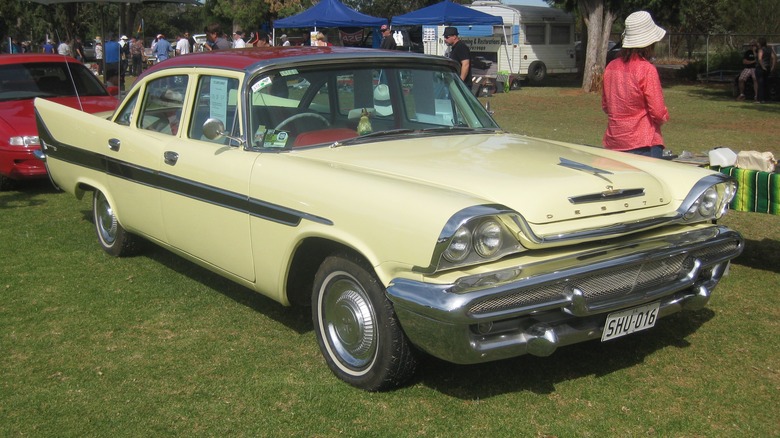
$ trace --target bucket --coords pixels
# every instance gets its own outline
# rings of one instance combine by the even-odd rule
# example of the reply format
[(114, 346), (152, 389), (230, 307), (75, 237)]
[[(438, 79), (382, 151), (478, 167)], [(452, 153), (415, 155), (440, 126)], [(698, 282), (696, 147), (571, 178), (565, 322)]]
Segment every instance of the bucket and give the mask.
[(708, 152), (709, 158), (710, 166), (716, 166), (725, 167), (732, 166), (736, 163), (737, 159), (737, 154), (729, 148), (722, 147), (713, 149)]

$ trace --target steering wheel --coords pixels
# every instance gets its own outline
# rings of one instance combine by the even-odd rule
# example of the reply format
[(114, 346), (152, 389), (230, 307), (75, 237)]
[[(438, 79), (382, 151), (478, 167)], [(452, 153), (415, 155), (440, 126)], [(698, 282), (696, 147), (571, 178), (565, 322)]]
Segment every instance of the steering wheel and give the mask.
[(284, 126), (293, 121), (302, 118), (309, 117), (317, 119), (324, 123), (326, 127), (330, 127), (330, 122), (324, 117), (316, 113), (305, 112), (303, 113), (295, 114), (285, 119), (277, 125), (274, 129), (279, 130)]

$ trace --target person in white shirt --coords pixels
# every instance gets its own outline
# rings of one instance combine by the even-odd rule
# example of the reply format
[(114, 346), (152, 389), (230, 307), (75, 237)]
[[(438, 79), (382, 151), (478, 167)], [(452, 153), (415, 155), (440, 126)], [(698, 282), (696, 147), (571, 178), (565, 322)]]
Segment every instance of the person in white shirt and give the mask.
[(246, 44), (243, 38), (244, 36), (244, 32), (239, 30), (233, 33), (234, 42), (233, 43), (233, 48), (245, 48)]
[(59, 55), (68, 56), (72, 56), (71, 48), (67, 41), (63, 40), (59, 45), (57, 49), (57, 51)]
[(280, 39), (282, 42), (282, 46), (290, 46), (291, 44), (286, 34), (282, 34), (280, 38)]
[(182, 35), (178, 35), (178, 40), (175, 47), (176, 55), (182, 55), (190, 53), (190, 47), (188, 39)]

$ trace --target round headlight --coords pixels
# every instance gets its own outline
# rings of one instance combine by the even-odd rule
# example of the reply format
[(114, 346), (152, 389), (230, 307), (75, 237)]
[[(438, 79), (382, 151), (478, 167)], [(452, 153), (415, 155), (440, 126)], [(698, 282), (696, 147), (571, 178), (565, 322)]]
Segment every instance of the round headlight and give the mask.
[(453, 236), (447, 248), (444, 252), (444, 257), (451, 262), (456, 262), (464, 260), (469, 254), (472, 243), (472, 238), (470, 230), (465, 227), (460, 227)]
[(701, 202), (701, 198), (697, 198), (683, 216), (684, 220), (689, 220), (693, 219), (696, 215), (696, 213)]
[(500, 224), (493, 220), (488, 220), (479, 225), (475, 231), (474, 236), (474, 243), (475, 249), (480, 256), (487, 258), (495, 255), (502, 245), (502, 230)]
[(701, 216), (706, 217), (712, 217), (717, 210), (718, 206), (718, 194), (717, 190), (714, 186), (708, 188), (700, 198), (700, 202), (698, 206), (698, 211)]

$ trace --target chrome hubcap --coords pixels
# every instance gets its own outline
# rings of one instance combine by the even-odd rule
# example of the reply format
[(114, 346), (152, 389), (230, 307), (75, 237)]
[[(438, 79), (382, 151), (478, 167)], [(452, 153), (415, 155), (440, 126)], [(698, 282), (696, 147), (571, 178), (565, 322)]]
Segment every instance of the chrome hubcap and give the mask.
[(117, 223), (111, 207), (104, 195), (100, 193), (96, 203), (96, 216), (97, 226), (102, 239), (106, 244), (110, 245), (116, 240)]
[(375, 323), (375, 314), (365, 293), (358, 283), (351, 278), (342, 277), (328, 284), (321, 310), (323, 319), (323, 324), (328, 341), (342, 362), (352, 368), (362, 368), (370, 364), (374, 358), (377, 347), (377, 337)]

